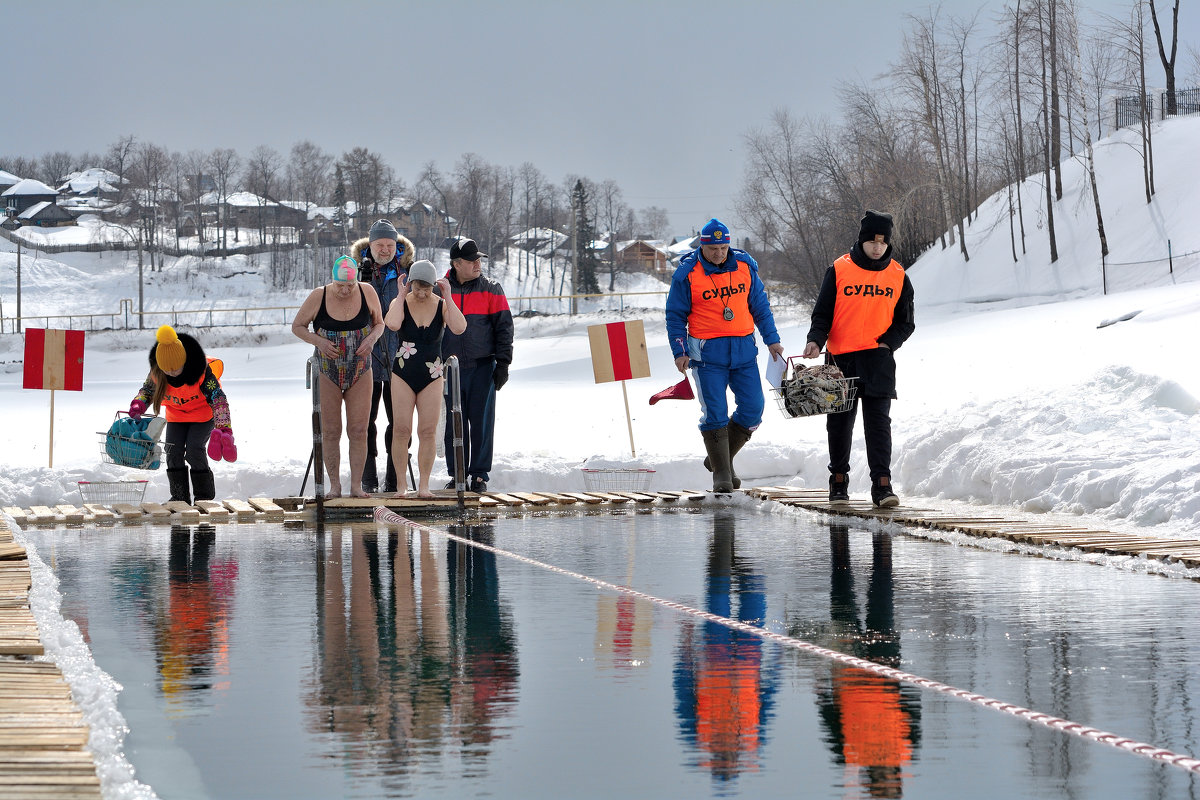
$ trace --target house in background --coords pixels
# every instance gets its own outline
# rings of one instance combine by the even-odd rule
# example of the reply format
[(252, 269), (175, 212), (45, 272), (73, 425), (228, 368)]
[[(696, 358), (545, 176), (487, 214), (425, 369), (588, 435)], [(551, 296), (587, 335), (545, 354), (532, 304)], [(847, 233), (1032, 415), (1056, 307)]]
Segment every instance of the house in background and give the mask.
[(11, 173), (1, 170), (0, 171), (0, 193), (2, 193), (10, 188), (20, 182), (21, 178)]
[(114, 199), (119, 196), (122, 179), (114, 173), (102, 168), (95, 167), (72, 173), (64, 178), (64, 182), (58, 188), (59, 194), (76, 197)]
[(46, 184), (33, 179), (25, 179), (18, 182), (0, 194), (0, 208), (5, 209), (6, 216), (12, 217), (21, 225), (34, 225), (42, 227), (55, 227), (63, 225), (75, 225), (74, 217), (56, 204), (57, 192)]

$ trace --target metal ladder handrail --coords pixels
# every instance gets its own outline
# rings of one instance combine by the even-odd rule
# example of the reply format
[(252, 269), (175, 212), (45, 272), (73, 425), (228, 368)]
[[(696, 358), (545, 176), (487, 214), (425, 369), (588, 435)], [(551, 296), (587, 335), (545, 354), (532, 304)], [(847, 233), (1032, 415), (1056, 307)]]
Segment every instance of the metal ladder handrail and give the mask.
[(452, 441), (454, 452), (454, 482), (460, 516), (465, 516), (466, 465), (464, 448), (461, 397), (461, 369), (458, 357), (452, 354), (443, 362), (446, 376), (444, 392), (450, 399), (450, 411), (452, 427)]

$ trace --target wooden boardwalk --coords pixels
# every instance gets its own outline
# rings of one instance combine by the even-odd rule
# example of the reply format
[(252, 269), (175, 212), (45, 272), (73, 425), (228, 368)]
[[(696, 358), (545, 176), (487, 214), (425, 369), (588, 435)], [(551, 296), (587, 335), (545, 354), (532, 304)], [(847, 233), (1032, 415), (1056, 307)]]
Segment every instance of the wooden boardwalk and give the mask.
[(1001, 516), (969, 515), (941, 509), (902, 506), (881, 510), (865, 500), (836, 505), (829, 504), (825, 489), (798, 489), (794, 487), (755, 487), (744, 491), (753, 497), (829, 514), (865, 518), (880, 518), (910, 526), (961, 533), (984, 538), (999, 538), (1018, 543), (1034, 545), (1055, 545), (1093, 553), (1150, 558), (1179, 563), (1190, 568), (1200, 567), (1200, 539), (1155, 538), (1126, 533), (1090, 529), (1050, 522), (1042, 523), (1035, 520)]
[(0, 798), (101, 798), (100, 787), (93, 758), (87, 747), (89, 730), (57, 665), (30, 658), (44, 653), (29, 603), (31, 576), (25, 549), (16, 543), (6, 520), (0, 516)]

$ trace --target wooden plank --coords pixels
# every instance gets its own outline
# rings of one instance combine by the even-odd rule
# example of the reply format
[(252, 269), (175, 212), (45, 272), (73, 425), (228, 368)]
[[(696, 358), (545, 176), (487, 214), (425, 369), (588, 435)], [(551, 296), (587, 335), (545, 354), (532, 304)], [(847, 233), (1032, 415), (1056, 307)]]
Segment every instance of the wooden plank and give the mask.
[(210, 500), (199, 500), (195, 502), (195, 506), (204, 512), (204, 517), (214, 522), (227, 522), (230, 516), (230, 511), (220, 503)]
[(15, 506), (3, 507), (3, 512), (12, 517), (15, 523), (19, 526), (24, 527), (30, 520), (25, 510)]
[(554, 492), (545, 491), (541, 491), (534, 494), (547, 498), (553, 502), (562, 505), (571, 505), (579, 502), (577, 499), (568, 495)]
[(19, 545), (6, 543), (0, 545), (0, 560), (11, 560), (26, 559), (27, 557), (25, 548)]
[(607, 492), (599, 491), (589, 491), (584, 494), (589, 494), (599, 498), (603, 501), (615, 504), (622, 504), (630, 502), (630, 498), (625, 497)]
[(572, 497), (587, 504), (599, 504), (604, 502), (603, 498), (580, 492), (566, 492), (562, 494)]
[(31, 507), (30, 510), (34, 524), (40, 525), (52, 523), (58, 520), (56, 512), (47, 506), (36, 505)]
[(518, 496), (502, 493), (492, 492), (487, 492), (486, 495), (494, 499), (507, 506), (523, 506), (527, 502)]
[[(190, 504), (182, 501), (169, 501), (162, 505), (167, 510), (171, 516), (178, 516), (183, 523), (187, 524), (199, 522), (201, 511)], [(143, 508), (155, 505), (150, 503), (143, 503)]]
[(276, 520), (283, 519), (286, 515), (285, 510), (269, 498), (263, 497), (252, 497), (247, 500), (255, 509), (263, 513), (268, 520)]
[(70, 504), (59, 504), (54, 507), (56, 511), (62, 515), (65, 523), (72, 524), (84, 522), (85, 515), (83, 510)]
[(111, 523), (115, 520), (115, 516), (112, 511), (100, 504), (92, 504), (90, 503), (83, 506), (92, 516), (94, 522), (102, 524)]
[(253, 521), (257, 513), (253, 506), (244, 501), (236, 499), (228, 499), (222, 502), (229, 511), (233, 513), (236, 517), (238, 522), (244, 522)]
[(644, 504), (654, 502), (658, 499), (654, 496), (643, 492), (619, 490), (610, 493), (624, 497), (635, 502)]
[(547, 505), (556, 502), (551, 498), (545, 497), (539, 494), (527, 492), (510, 492), (511, 495), (534, 505), (538, 506)]
[(113, 503), (112, 510), (124, 521), (142, 520), (145, 516), (141, 508), (135, 505), (127, 503)]
[(162, 504), (150, 501), (144, 501), (137, 504), (146, 515), (157, 521), (169, 519), (173, 510), (169, 507), (171, 503), (175, 503), (186, 508), (190, 506), (178, 501), (171, 501), (166, 504)]

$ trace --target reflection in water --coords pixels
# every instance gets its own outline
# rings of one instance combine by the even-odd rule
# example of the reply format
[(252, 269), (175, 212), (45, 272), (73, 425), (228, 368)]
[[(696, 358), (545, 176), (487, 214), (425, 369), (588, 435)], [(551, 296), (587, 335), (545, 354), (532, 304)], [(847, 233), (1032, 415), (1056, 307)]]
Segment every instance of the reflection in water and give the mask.
[[(371, 746), (346, 753), (359, 769), (401, 778), (421, 769), (438, 768), (443, 750), (458, 743), (466, 777), (480, 770), (496, 736), (497, 721), (515, 701), (518, 674), (515, 638), (510, 614), (500, 603), (494, 554), (451, 542), (443, 565), (428, 535), (390, 529), (381, 552), (377, 529), (345, 526), (319, 532), (317, 563), (317, 660), (309, 707), (314, 728), (338, 734), (345, 745), (368, 742)], [(491, 526), (451, 526), (456, 535), (491, 541)]]
[[(716, 781), (731, 781), (742, 772), (758, 770), (759, 751), (766, 741), (766, 726), (770, 718), (779, 679), (778, 650), (772, 646), (773, 660), (764, 664), (762, 639), (708, 621), (684, 626), (674, 677), (676, 712), (684, 739), (700, 754), (696, 765), (709, 770)], [(736, 555), (734, 511), (720, 508), (714, 512), (713, 533), (709, 546), (706, 582), (706, 611), (761, 627), (766, 617), (765, 578), (746, 560)]]
[[(919, 691), (875, 673), (833, 662), (829, 684), (818, 688), (817, 695), (821, 719), (827, 732), (827, 742), (846, 770), (846, 787), (861, 787), (868, 797), (902, 798), (904, 769), (911, 762), (919, 734)], [(830, 541), (832, 556), (830, 607), (835, 649), (881, 665), (900, 667), (900, 640), (894, 621), (891, 537), (880, 532), (872, 535), (872, 570), (867, 592), (864, 622), (860, 621), (851, 566), (848, 527), (830, 523)]]
[(170, 532), (168, 564), (168, 591), (165, 611), (161, 608), (151, 616), (155, 621), (154, 641), (160, 688), (171, 712), (202, 708), (205, 700), (188, 697), (188, 693), (207, 689), (224, 690), (228, 688), (229, 615), (237, 577), (237, 562), (232, 559), (209, 564), (216, 537), (216, 528), (210, 525), (187, 526), (173, 525)]

